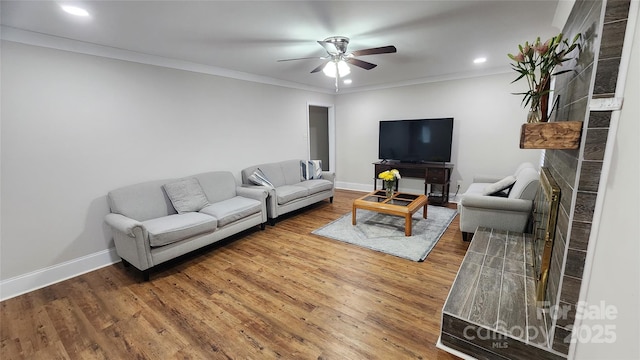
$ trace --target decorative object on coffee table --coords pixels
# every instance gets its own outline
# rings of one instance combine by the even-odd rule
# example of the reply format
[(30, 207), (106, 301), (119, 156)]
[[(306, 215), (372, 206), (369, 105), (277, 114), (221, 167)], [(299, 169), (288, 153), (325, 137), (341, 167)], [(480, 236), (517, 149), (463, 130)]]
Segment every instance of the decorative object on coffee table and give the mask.
[(401, 178), (400, 172), (396, 169), (392, 169), (379, 173), (378, 177), (383, 180), (387, 198), (391, 198), (393, 196), (396, 185), (397, 180)]
[(569, 55), (577, 48), (579, 54), (581, 34), (577, 34), (570, 43), (561, 33), (541, 43), (539, 36), (531, 45), (528, 41), (522, 45), (518, 45), (519, 51), (516, 55), (508, 54), (509, 58), (515, 62), (510, 65), (520, 75), (512, 83), (524, 78), (528, 84), (529, 90), (522, 93), (513, 93), (517, 95), (524, 95), (522, 103), (525, 107), (529, 106), (529, 111), (527, 119), (528, 123), (546, 122), (548, 118), (548, 103), (551, 81), (551, 76), (558, 75), (572, 70), (568, 69), (552, 73), (557, 66), (574, 58)]

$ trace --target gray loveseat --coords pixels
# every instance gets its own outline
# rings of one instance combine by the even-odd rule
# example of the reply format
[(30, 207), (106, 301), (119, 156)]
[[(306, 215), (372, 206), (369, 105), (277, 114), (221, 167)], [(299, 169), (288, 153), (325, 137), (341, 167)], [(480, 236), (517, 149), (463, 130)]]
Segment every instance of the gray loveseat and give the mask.
[[(460, 215), (460, 229), (464, 240), (468, 242), (478, 226), (518, 232), (525, 232), (528, 223), (531, 216), (533, 201), (539, 186), (539, 175), (533, 164), (525, 162), (518, 167), (513, 175), (506, 177), (516, 180), (505, 190), (500, 191), (501, 186), (491, 189), (493, 185), (505, 180), (506, 178), (484, 176), (474, 176), (474, 181), (462, 196), (458, 206), (458, 211)], [(494, 190), (500, 190), (491, 195), (487, 193)]]
[[(320, 172), (322, 178), (318, 179), (304, 180), (301, 168), (301, 160), (287, 160), (285, 161), (256, 165), (246, 168), (241, 171), (242, 182), (244, 186), (251, 188), (259, 188), (267, 190), (269, 193), (267, 200), (267, 211), (270, 224), (274, 226), (276, 217), (318, 202), (327, 199), (333, 203), (335, 177), (334, 173), (326, 171)], [(251, 176), (258, 168), (273, 186), (258, 185), (250, 180)]]
[(130, 264), (142, 271), (146, 281), (149, 277), (149, 269), (157, 265), (260, 224), (262, 230), (267, 220), (266, 203), (267, 191), (238, 186), (232, 173), (224, 171), (214, 171), (179, 179), (156, 180), (128, 186), (108, 192), (108, 200), (111, 211), (105, 218), (106, 223), (112, 228), (116, 250), (126, 266)]

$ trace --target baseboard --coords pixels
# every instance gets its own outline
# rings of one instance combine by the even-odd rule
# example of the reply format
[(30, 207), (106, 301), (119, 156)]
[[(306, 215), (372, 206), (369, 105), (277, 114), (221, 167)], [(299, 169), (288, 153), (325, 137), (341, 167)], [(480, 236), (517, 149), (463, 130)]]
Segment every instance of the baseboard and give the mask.
[(0, 281), (0, 301), (3, 301), (68, 279), (118, 262), (121, 261), (116, 252), (115, 248), (111, 248), (62, 263), (11, 278), (6, 280)]
[(477, 360), (477, 359), (459, 351), (449, 347), (445, 345), (441, 342), (441, 338), (439, 337), (437, 341), (436, 346), (437, 348), (447, 352), (460, 358), (466, 360)]
[(350, 190), (357, 191), (369, 192), (373, 191), (372, 186), (371, 184), (352, 183), (340, 181), (336, 181), (335, 186), (336, 189)]

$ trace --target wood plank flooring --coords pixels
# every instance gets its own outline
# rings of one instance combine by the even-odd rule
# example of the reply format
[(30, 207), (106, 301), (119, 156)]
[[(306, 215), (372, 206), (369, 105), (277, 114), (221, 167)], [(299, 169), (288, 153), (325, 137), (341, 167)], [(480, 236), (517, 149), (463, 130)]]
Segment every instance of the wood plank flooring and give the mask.
[(451, 355), (434, 347), (440, 332), (441, 310), (468, 246), (461, 238), (457, 217), (424, 262), (414, 262), (313, 235), (311, 231), (351, 211), (351, 202), (364, 193), (337, 190), (333, 204), (325, 201), (280, 219), (277, 224), (262, 231), (257, 227), (231, 239), (183, 257), (151, 272), (151, 281), (143, 282), (138, 271), (118, 263), (0, 303), (0, 359), (407, 359), (456, 359)]

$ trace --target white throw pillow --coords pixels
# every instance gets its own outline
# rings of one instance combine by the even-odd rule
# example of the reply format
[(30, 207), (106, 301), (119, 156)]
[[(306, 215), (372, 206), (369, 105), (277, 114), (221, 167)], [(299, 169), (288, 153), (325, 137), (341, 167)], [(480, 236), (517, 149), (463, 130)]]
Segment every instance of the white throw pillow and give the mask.
[(301, 162), (301, 170), (302, 180), (322, 179), (322, 160), (311, 160), (307, 161), (303, 160)]
[(172, 204), (179, 214), (191, 212), (196, 212), (209, 205), (208, 199), (196, 178), (184, 178), (171, 183), (164, 184), (163, 186)]
[(260, 168), (256, 168), (252, 174), (248, 177), (248, 180), (252, 183), (256, 185), (265, 186), (270, 188), (274, 188), (274, 185), (269, 181), (264, 173)]
[(509, 189), (515, 184), (516, 180), (515, 176), (510, 175), (493, 184), (486, 186), (483, 191), (483, 195), (497, 195), (501, 192), (505, 190)]

